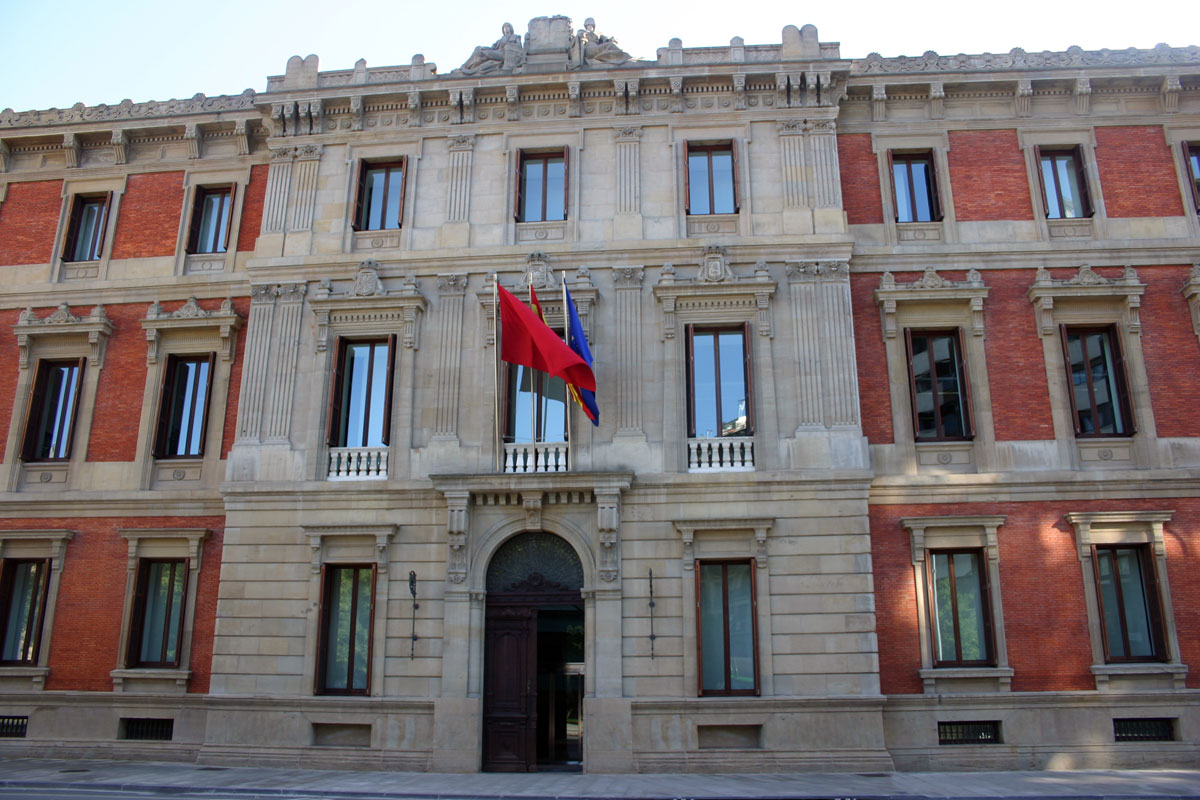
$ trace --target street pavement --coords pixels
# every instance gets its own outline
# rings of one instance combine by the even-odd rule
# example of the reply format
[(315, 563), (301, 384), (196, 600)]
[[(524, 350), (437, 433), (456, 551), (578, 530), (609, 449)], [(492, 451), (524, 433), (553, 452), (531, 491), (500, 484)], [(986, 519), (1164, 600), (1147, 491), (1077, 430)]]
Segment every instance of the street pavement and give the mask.
[(1123, 770), (919, 773), (672, 774), (611, 775), (550, 772), (527, 774), (466, 774), (317, 770), (264, 767), (234, 767), (156, 762), (14, 758), (0, 760), (0, 798), (61, 799), (156, 797), (254, 800), (258, 798), (315, 798), (368, 800), (389, 798), (453, 800), (531, 800), (542, 797), (557, 800), (688, 800), (850, 798), (865, 800), (939, 798), (1058, 798), (1077, 800), (1132, 798), (1184, 798), (1200, 800), (1200, 770)]

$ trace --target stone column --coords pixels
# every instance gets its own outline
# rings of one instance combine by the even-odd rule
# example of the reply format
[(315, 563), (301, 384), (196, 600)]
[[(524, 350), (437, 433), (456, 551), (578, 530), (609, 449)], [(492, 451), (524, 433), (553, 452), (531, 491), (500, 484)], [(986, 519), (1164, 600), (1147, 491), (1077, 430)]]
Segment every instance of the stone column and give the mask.
[(271, 285), (256, 285), (251, 287), (251, 304), (248, 322), (237, 427), (237, 442), (250, 444), (258, 443), (260, 435), (267, 366), (269, 362), (271, 338), (275, 300), (275, 287)]
[(461, 360), (462, 318), (467, 276), (459, 274), (440, 274), (437, 280), (440, 307), (437, 385), (437, 399), (435, 407), (434, 437), (457, 441), (457, 426), (461, 378), (460, 369)]
[(644, 435), (642, 424), (642, 355), (644, 343), (642, 335), (641, 310), (642, 302), (641, 293), (644, 270), (640, 268), (616, 268), (613, 272), (616, 296), (617, 366), (616, 372), (617, 400), (615, 411), (618, 434)]
[(643, 128), (636, 126), (618, 128), (615, 132), (616, 214), (613, 220), (613, 238), (618, 240), (627, 239), (640, 239), (643, 234), (642, 225), (640, 179), (640, 141)]
[(323, 145), (306, 145), (296, 149), (295, 186), (295, 196), (292, 204), (289, 231), (306, 231), (311, 230), (314, 213), (319, 162), (323, 149)]
[(816, 120), (811, 122), (811, 133), (806, 136), (809, 161), (812, 165), (811, 204), (814, 209), (814, 233), (839, 233), (844, 231), (844, 216), (842, 205), (836, 135), (836, 124), (834, 120)]
[(272, 390), (272, 401), (265, 425), (265, 440), (274, 443), (288, 443), (296, 372), (303, 303), (307, 285), (303, 283), (281, 285), (278, 290), (280, 301), (279, 327), (276, 336), (278, 350), (273, 359), (275, 369)]

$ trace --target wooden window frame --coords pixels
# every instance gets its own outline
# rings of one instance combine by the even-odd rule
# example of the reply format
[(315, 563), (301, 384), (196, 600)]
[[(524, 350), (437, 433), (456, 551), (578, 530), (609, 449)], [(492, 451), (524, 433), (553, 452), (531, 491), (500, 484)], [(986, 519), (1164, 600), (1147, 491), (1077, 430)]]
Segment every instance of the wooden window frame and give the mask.
[(7, 638), (8, 630), (8, 619), (14, 598), (13, 591), (13, 573), (21, 564), (40, 564), (40, 600), (36, 603), (31, 602), (27, 623), (31, 634), (31, 642), (21, 650), (29, 656), (16, 659), (0, 659), (0, 666), (36, 666), (39, 662), (40, 652), (48, 606), (52, 564), (50, 558), (5, 558), (0, 573), (0, 642)]
[[(314, 678), (314, 693), (318, 695), (369, 696), (371, 691), (374, 654), (374, 632), (375, 608), (379, 569), (376, 563), (329, 563), (321, 565), (321, 593), (317, 648), (316, 671)], [(360, 570), (369, 568), (371, 581), (370, 604), (367, 617), (369, 628), (367, 638), (367, 643), (365, 687), (361, 690), (350, 688), (341, 689), (327, 687), (325, 678), (329, 655), (328, 646), (328, 635), (330, 608), (329, 599), (330, 585), (333, 578), (333, 571), (342, 569)], [(352, 670), (355, 638), (354, 634), (357, 623), (357, 592), (355, 592), (351, 612), (351, 632), (348, 638), (349, 645), (348, 660), (348, 677)]]
[[(932, 148), (923, 150), (902, 150), (898, 151), (888, 150), (887, 154), (888, 160), (889, 184), (891, 188), (895, 224), (906, 224), (943, 221), (944, 216), (941, 206), (934, 154)], [(928, 203), (930, 211), (930, 220), (917, 219), (915, 200), (916, 186), (913, 177), (911, 164), (921, 162), (926, 164), (928, 179), (925, 188), (928, 194)], [(912, 219), (904, 222), (900, 221), (900, 211), (895, 182), (895, 164), (906, 164), (905, 172), (910, 199), (913, 201), (909, 209)]]
[[(186, 630), (189, 582), (190, 578), (187, 558), (143, 558), (138, 559), (130, 621), (126, 663), (129, 668), (154, 668), (179, 669), (182, 659)], [(170, 661), (164, 659), (158, 661), (142, 660), (140, 656), (140, 641), (145, 630), (146, 603), (150, 570), (151, 566), (159, 563), (172, 565), (183, 573), (183, 582), (180, 593), (180, 601), (177, 608), (169, 607), (169, 613), (164, 616), (163, 650), (165, 654), (167, 642), (166, 632), (170, 627), (172, 615), (177, 615), (179, 635), (174, 659)]]
[[(1116, 325), (1098, 326), (1081, 326), (1062, 324), (1059, 328), (1063, 355), (1067, 389), (1076, 438), (1097, 438), (1130, 437), (1138, 432), (1129, 385), (1128, 370), (1120, 330)], [(1100, 432), (1096, 413), (1095, 391), (1091, 370), (1085, 370), (1092, 411), (1093, 432), (1084, 432), (1079, 421), (1079, 411), (1076, 403), (1068, 338), (1072, 335), (1084, 336), (1098, 332), (1106, 336), (1113, 353), (1113, 375), (1109, 376), (1110, 383), (1125, 420), (1123, 430), (1110, 433)], [(1087, 361), (1085, 339), (1080, 342), (1084, 348), (1085, 364)]]
[[(953, 441), (972, 441), (975, 435), (972, 404), (970, 397), (970, 381), (965, 356), (965, 344), (962, 328), (958, 327), (952, 330), (920, 329), (905, 329), (905, 342), (909, 381), (911, 418), (913, 429), (914, 442)], [(964, 434), (960, 436), (948, 436), (944, 434), (940, 408), (936, 400), (936, 386), (938, 377), (932, 358), (930, 362), (930, 373), (935, 389), (934, 413), (938, 434), (934, 436), (921, 436), (918, 416), (912, 342), (913, 336), (922, 337), (947, 336), (954, 342), (955, 354), (959, 377), (958, 382), (958, 392), (963, 411)]]
[[(231, 184), (222, 186), (202, 186), (197, 188), (195, 192), (185, 252), (189, 254), (218, 255), (227, 253), (231, 231), (233, 226), (233, 212), (236, 196), (236, 186)], [(225, 195), (224, 226), (224, 233), (219, 244), (213, 249), (200, 249), (201, 245), (199, 241), (200, 232), (203, 226), (204, 214), (207, 198), (221, 195)]]
[[(704, 697), (757, 696), (761, 695), (761, 681), (759, 655), (757, 599), (757, 564), (755, 558), (733, 558), (729, 559), (695, 559), (694, 564), (696, 591), (696, 646), (698, 687), (698, 695)], [(729, 599), (727, 565), (748, 565), (750, 576), (751, 618), (750, 623), (754, 662), (754, 689), (742, 689), (708, 690), (704, 688), (703, 649), (703, 612), (701, 606), (701, 567), (722, 565), (723, 632), (725, 649), (725, 686), (729, 687), (731, 683), (729, 628)]]
[[(211, 352), (205, 355), (170, 354), (162, 374), (158, 420), (156, 428), (154, 454), (156, 459), (187, 458), (203, 458), (207, 433), (208, 411), (211, 400), (214, 374), (216, 370), (216, 354)], [(181, 363), (208, 363), (208, 372), (205, 388), (203, 407), (198, 409), (194, 390), (191, 409), (180, 409), (184, 398), (175, 396), (174, 390), (176, 374)], [(193, 427), (198, 413), (200, 426), (199, 449), (194, 453), (183, 453), (171, 452), (172, 448), (168, 439), (171, 421), (178, 409), (187, 420), (189, 429)]]
[[(518, 150), (517, 166), (515, 178), (514, 201), (514, 217), (517, 222), (562, 222), (567, 220), (570, 214), (569, 193), (569, 146), (564, 146), (560, 149), (544, 150)], [(525, 177), (526, 164), (533, 161), (542, 161), (544, 165), (542, 177), (541, 206), (539, 219), (525, 219), (523, 214)], [(563, 159), (563, 215), (561, 219), (546, 219), (546, 208), (549, 160), (560, 157)]]
[[(369, 231), (398, 230), (403, 228), (408, 170), (407, 155), (398, 159), (374, 161), (364, 159), (360, 161), (356, 172), (354, 193), (355, 205), (351, 223), (353, 231)], [(383, 227), (377, 228), (367, 227), (363, 218), (366, 205), (367, 182), (366, 177), (368, 172), (377, 169), (386, 169), (383, 194), (385, 211), (387, 207), (387, 198), (391, 190), (392, 170), (400, 169), (400, 177), (398, 215), (395, 228), (387, 227), (385, 219)]]
[[(25, 428), (22, 439), (21, 460), (27, 462), (66, 462), (70, 460), (75, 436), (75, 428), (79, 413), (80, 397), (83, 390), (88, 357), (84, 356), (77, 359), (39, 359), (25, 418)], [(38, 429), (49, 411), (48, 406), (47, 386), (51, 369), (63, 366), (76, 366), (76, 390), (65, 420), (60, 419), (55, 422), (56, 431), (65, 428), (66, 440), (64, 455), (60, 457), (42, 456), (38, 453)]]
[[(328, 447), (347, 447), (348, 431), (343, 430), (343, 410), (348, 390), (345, 373), (346, 351), (350, 345), (367, 344), (374, 346), (385, 344), (388, 348), (388, 361), (382, 427), (381, 447), (390, 447), (390, 435), (397, 340), (397, 334), (391, 334), (384, 338), (361, 338), (338, 337), (327, 412), (326, 428)], [(373, 377), (369, 372), (367, 394), (368, 398)], [(364, 419), (364, 426), (369, 425), (369, 414)]]
[[(1166, 662), (1170, 660), (1163, 623), (1160, 591), (1153, 550), (1150, 545), (1139, 543), (1092, 544), (1092, 564), (1096, 590), (1096, 601), (1101, 639), (1106, 663), (1141, 663)], [(1101, 587), (1099, 557), (1100, 551), (1113, 551), (1112, 564), (1119, 614), (1119, 626), (1121, 630), (1125, 652), (1129, 652), (1128, 632), (1118, 564), (1114, 552), (1123, 549), (1137, 551), (1142, 569), (1142, 590), (1147, 599), (1147, 609), (1150, 617), (1151, 635), (1155, 651), (1151, 657), (1132, 656), (1114, 657), (1111, 652), (1103, 593)]]
[[(66, 236), (64, 237), (61, 258), (62, 262), (77, 263), (100, 261), (103, 257), (105, 237), (112, 205), (113, 192), (107, 192), (100, 194), (77, 194), (72, 196), (71, 208)], [(77, 259), (73, 257), (77, 248), (84, 208), (90, 205), (97, 205), (101, 207), (101, 215), (92, 233), (87, 250), (89, 257), (84, 259)]]
[[(1091, 198), (1091, 194), (1084, 162), (1083, 150), (1080, 145), (1065, 147), (1034, 147), (1036, 168), (1041, 192), (1043, 214), (1047, 220), (1091, 218), (1095, 216), (1095, 208)], [(1043, 158), (1052, 158), (1069, 155), (1073, 161), (1073, 168), (1079, 185), (1082, 213), (1079, 217), (1058, 216), (1050, 217), (1048, 198), (1049, 189), (1046, 185), (1043, 163)], [(1060, 209), (1065, 209), (1060, 185), (1058, 179), (1057, 170), (1050, 171), (1054, 177), (1054, 190)]]
[[(927, 599), (929, 616), (931, 658), (934, 668), (959, 667), (996, 667), (996, 650), (988, 570), (988, 557), (984, 548), (942, 548), (927, 550), (925, 560)], [(983, 608), (983, 633), (986, 656), (983, 660), (965, 660), (960, 657), (962, 649), (954, 571), (953, 555), (969, 554), (976, 557), (977, 571), (980, 577), (980, 590)], [(939, 632), (935, 622), (935, 611), (937, 607), (937, 592), (933, 565), (936, 554), (949, 556), (951, 602), (954, 627), (954, 642), (956, 658), (952, 660), (938, 659)]]
[[(1200, 214), (1200, 141), (1190, 142), (1185, 140), (1182, 145), (1185, 173), (1187, 177), (1193, 201), (1195, 213)], [(1193, 169), (1192, 158), (1197, 158), (1197, 164)]]
[[(743, 377), (746, 393), (747, 415), (747, 426), (745, 430), (725, 437), (718, 430), (716, 438), (726, 438), (751, 437), (755, 435), (756, 423), (754, 411), (754, 396), (752, 375), (751, 327), (749, 321), (738, 325), (723, 325), (687, 324), (685, 330), (685, 340), (687, 375), (687, 413), (689, 438), (697, 438), (695, 419), (694, 337), (697, 332), (719, 334), (723, 332), (741, 332), (743, 337)], [(720, 377), (720, 363), (719, 346), (714, 347), (717, 390), (717, 404), (718, 424), (721, 418)]]
[(709, 211), (707, 215), (715, 215), (715, 190), (713, 176), (712, 153), (729, 151), (731, 154), (732, 188), (733, 214), (740, 213), (739, 163), (737, 141), (732, 139), (709, 143), (685, 141), (683, 170), (685, 211), (686, 215), (694, 215), (690, 203), (690, 156), (694, 153), (707, 153), (707, 175), (709, 202)]

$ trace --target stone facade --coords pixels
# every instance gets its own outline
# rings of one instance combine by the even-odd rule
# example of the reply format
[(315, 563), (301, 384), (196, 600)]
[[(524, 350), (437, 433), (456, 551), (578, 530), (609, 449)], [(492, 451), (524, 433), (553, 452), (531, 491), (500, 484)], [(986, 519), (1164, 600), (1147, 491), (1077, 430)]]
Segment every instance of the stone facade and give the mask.
[[(1188, 578), (1200, 567), (1200, 424), (1190, 392), (1200, 378), (1200, 179), (1200, 50), (1193, 48), (848, 59), (811, 26), (783, 28), (781, 44), (683, 48), (675, 38), (652, 59), (633, 58), (613, 39), (558, 15), (509, 27), (444, 75), (418, 55), (406, 66), (320, 72), (317, 56), (297, 57), (259, 93), (0, 115), (0, 321), (0, 419), (10, 430), (0, 469), (5, 649), (0, 671), (0, 751), (459, 772), (567, 761), (594, 772), (1046, 768), (1196, 764), (1200, 728), (1200, 596)], [(572, 411), (566, 443), (520, 436), (524, 407), (496, 412), (495, 397), (518, 392), (499, 367), (494, 288), (536, 286), (551, 326), (565, 321), (560, 280), (570, 289), (595, 356), (600, 425)], [(913, 333), (958, 353), (938, 414), (957, 403), (967, 431), (923, 434)], [(1116, 635), (1137, 636), (1137, 622), (1116, 617), (1101, 572), (1120, 555), (1143, 565), (1122, 587), (1142, 590), (1151, 653), (1120, 655)], [(938, 628), (947, 596), (932, 561), (956, 552), (974, 560), (981, 616)], [(555, 671), (580, 704), (563, 713), (528, 663), (560, 641), (535, 621), (562, 612), (577, 651)], [(719, 345), (740, 406), (703, 431), (698, 406), (718, 395), (697, 367), (705, 335)], [(178, 578), (162, 658), (145, 655), (156, 565), (178, 565)], [(345, 377), (352, 345), (386, 354), (378, 407)], [(349, 640), (337, 636), (334, 581), (363, 573), (368, 588)], [(1112, 389), (1113, 429), (1087, 430), (1079, 381)], [(341, 435), (353, 415), (384, 410), (385, 427), (369, 443)], [(1108, 358), (1071, 372), (1073, 335), (1106, 342)], [(209, 382), (198, 412), (172, 391), (186, 368)], [(947, 658), (941, 648), (977, 626), (982, 657)], [(201, 424), (186, 445), (163, 419), (181, 409)], [(15, 633), (24, 596), (35, 598), (30, 645)], [(558, 554), (521, 563), (513, 547), (544, 547), (553, 535)], [(342, 652), (352, 667), (339, 692), (329, 667)], [(712, 586), (699, 573), (728, 568), (746, 576)], [(512, 585), (498, 583), (506, 557), (525, 565)], [(32, 595), (17, 578), (46, 565)]]

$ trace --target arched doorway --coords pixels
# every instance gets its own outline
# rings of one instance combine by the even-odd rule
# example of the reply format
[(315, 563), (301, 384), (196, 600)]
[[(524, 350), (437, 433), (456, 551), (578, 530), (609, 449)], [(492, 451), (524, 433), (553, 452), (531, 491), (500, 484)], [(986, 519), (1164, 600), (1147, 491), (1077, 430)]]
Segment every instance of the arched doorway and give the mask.
[(499, 547), (487, 567), (483, 721), (483, 766), (485, 770), (526, 772), (549, 769), (580, 769), (582, 761), (582, 708), (584, 669), (584, 645), (583, 568), (576, 553), (565, 540), (547, 532), (517, 534)]

